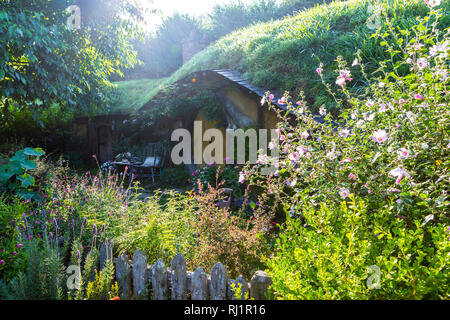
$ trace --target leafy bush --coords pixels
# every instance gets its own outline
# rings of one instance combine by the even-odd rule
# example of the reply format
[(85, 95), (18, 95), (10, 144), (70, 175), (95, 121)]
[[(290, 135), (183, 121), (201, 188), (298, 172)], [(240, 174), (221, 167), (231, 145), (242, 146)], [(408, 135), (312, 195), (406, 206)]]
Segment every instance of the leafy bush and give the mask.
[[(43, 150), (39, 148), (27, 148), (15, 152), (14, 156), (9, 159), (8, 163), (0, 166), (0, 190), (5, 190), (16, 194), (26, 200), (33, 199), (40, 199), (38, 195), (30, 189), (35, 184), (35, 180), (28, 172), (28, 170), (32, 170), (37, 168), (37, 164), (33, 160), (45, 154)], [(30, 157), (35, 157), (32, 159), (28, 158)]]
[[(320, 111), (325, 117), (325, 123), (316, 122), (306, 107), (305, 98), (301, 94), (296, 105), (289, 102), (290, 115), (280, 114), (281, 159), (267, 159), (278, 167), (277, 172), (269, 177), (259, 175), (259, 165), (243, 169), (242, 178), (262, 188), (284, 205), (287, 220), (273, 256), (267, 260), (275, 294), (278, 299), (335, 299), (339, 298), (364, 299), (448, 299), (450, 295), (448, 266), (449, 262), (449, 212), (448, 189), (449, 150), (448, 61), (448, 41), (449, 29), (441, 30), (438, 25), (444, 11), (433, 8), (410, 29), (395, 28), (393, 20), (386, 18), (386, 23), (376, 34), (389, 59), (380, 61), (374, 80), (370, 80), (365, 71), (364, 59), (359, 54), (350, 68), (341, 57), (337, 57), (339, 68), (335, 84), (326, 83), (321, 64), (317, 70), (328, 91), (342, 111), (339, 117), (333, 117), (322, 107)], [(347, 86), (352, 83), (352, 73), (358, 67), (370, 87), (358, 96), (350, 93)], [(333, 94), (336, 87), (341, 95)]]

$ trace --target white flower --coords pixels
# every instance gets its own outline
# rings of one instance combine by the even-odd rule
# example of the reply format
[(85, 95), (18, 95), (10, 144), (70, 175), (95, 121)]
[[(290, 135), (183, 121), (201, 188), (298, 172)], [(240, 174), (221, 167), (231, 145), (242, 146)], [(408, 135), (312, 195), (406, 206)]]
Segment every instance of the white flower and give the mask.
[(242, 182), (243, 184), (245, 180), (245, 176), (243, 172), (241, 172), (240, 171), (239, 176), (238, 182), (242, 184)]
[(408, 159), (410, 155), (410, 151), (408, 149), (404, 148), (400, 148), (398, 151), (398, 157), (400, 160), (403, 159)]
[(372, 100), (370, 99), (366, 102), (366, 106), (370, 107), (374, 105), (376, 103)]
[(344, 138), (346, 138), (350, 135), (350, 131), (347, 129), (342, 129), (339, 133), (340, 136)]
[(328, 159), (332, 160), (336, 158), (336, 155), (334, 151), (331, 151), (327, 153), (326, 156)]
[(441, 0), (425, 0), (426, 4), (433, 8), (433, 7), (438, 6), (441, 4)]
[(387, 109), (387, 105), (385, 103), (381, 103), (380, 105), (379, 112), (382, 113), (386, 111)]
[(375, 116), (375, 114), (374, 113), (370, 114), (366, 112), (367, 113), (363, 113), (363, 116), (364, 120), (369, 121), (373, 121), (373, 120)]
[(421, 147), (423, 150), (426, 150), (430, 147), (429, 146), (427, 143), (423, 143), (422, 142)]
[(340, 196), (344, 199), (346, 199), (350, 194), (350, 193), (349, 189), (345, 188), (341, 188), (339, 191)]
[(445, 82), (446, 81), (448, 77), (447, 74), (447, 70), (445, 69), (441, 69), (443, 70), (438, 70), (437, 72), (437, 76), (438, 74), (441, 78), (441, 81)]
[(269, 150), (273, 150), (275, 148), (275, 144), (273, 142), (269, 142), (268, 147)]
[(417, 64), (419, 68), (419, 69), (423, 69), (429, 67), (429, 63), (427, 59), (425, 58), (420, 58), (417, 60)]
[(447, 58), (448, 54), (447, 52), (448, 48), (448, 41), (445, 41), (442, 43), (437, 44), (430, 48), (430, 55), (432, 56), (436, 56), (437, 54), (439, 58)]
[(372, 137), (375, 142), (379, 143), (383, 143), (388, 140), (388, 136), (385, 130), (377, 130), (373, 135)]
[(319, 110), (319, 114), (322, 116), (325, 116), (326, 114), (326, 109), (323, 107), (322, 106)]
[(389, 175), (397, 178), (396, 181), (397, 184), (399, 184), (401, 180), (405, 177), (409, 178), (410, 176), (410, 174), (406, 172), (403, 168), (399, 167), (394, 169), (389, 172)]
[(353, 66), (359, 65), (359, 62), (357, 58), (356, 57), (352, 63), (352, 67)]
[(359, 129), (360, 128), (363, 126), (364, 122), (365, 121), (361, 119), (357, 121), (356, 125)]
[(356, 120), (358, 117), (357, 113), (354, 111), (351, 113), (351, 118), (354, 120)]
[(432, 214), (428, 215), (425, 217), (423, 224), (422, 222), (422, 226), (423, 226), (429, 222), (430, 221), (434, 219), (434, 215)]
[(299, 153), (295, 152), (291, 152), (293, 153), (289, 154), (288, 159), (294, 162), (295, 162), (299, 161), (300, 157)]
[(380, 88), (384, 88), (385, 87), (385, 83), (383, 82), (379, 82), (378, 85)]
[(303, 131), (301, 134), (301, 136), (302, 138), (307, 139), (309, 137), (309, 133), (307, 131)]

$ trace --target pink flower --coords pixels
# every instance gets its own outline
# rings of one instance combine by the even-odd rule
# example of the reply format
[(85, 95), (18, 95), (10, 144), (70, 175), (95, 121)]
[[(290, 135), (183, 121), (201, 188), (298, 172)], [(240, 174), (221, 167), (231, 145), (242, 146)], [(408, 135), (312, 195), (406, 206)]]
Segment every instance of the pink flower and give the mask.
[(357, 176), (352, 173), (351, 172), (348, 176), (348, 178), (352, 179), (357, 178), (355, 177)]
[(274, 95), (272, 94), (269, 95), (269, 100), (272, 101), (273, 101), (274, 97)]
[(398, 150), (398, 158), (401, 159), (406, 159), (410, 156), (410, 152), (409, 150), (405, 148), (402, 148)]
[(295, 152), (294, 152), (290, 154), (289, 153), (288, 159), (294, 162), (295, 162), (299, 161), (300, 157), (299, 153)]
[(339, 75), (336, 81), (336, 84), (342, 87), (344, 86), (346, 81), (350, 81), (352, 80), (350, 71), (346, 70), (340, 70), (339, 73)]
[(414, 94), (414, 98), (422, 101), (424, 100), (423, 96), (419, 94)]
[(400, 184), (401, 180), (405, 177), (409, 178), (410, 176), (403, 168), (399, 167), (395, 169), (394, 169), (389, 172), (389, 175), (397, 178), (396, 181), (397, 184)]
[(316, 71), (320, 76), (322, 73), (323, 69), (320, 67), (316, 69)]
[(419, 69), (423, 69), (429, 67), (429, 63), (427, 59), (425, 58), (419, 58), (417, 61), (417, 67), (418, 65)]
[(336, 81), (336, 84), (341, 87), (343, 87), (345, 84), (345, 79), (340, 77), (338, 77)]
[(243, 172), (241, 172), (240, 171), (239, 176), (238, 182), (242, 184), (242, 182), (243, 184), (245, 180), (245, 176)]
[(340, 196), (344, 199), (346, 199), (350, 194), (350, 193), (349, 189), (345, 188), (341, 188), (339, 192)]
[(0, 265), (4, 264), (6, 262), (4, 260), (0, 260)]
[(400, 100), (399, 98), (399, 103), (401, 104), (405, 104), (407, 101), (405, 99), (401, 98)]
[(23, 244), (19, 244), (18, 243), (17, 248), (22, 248), (23, 246)]
[(283, 97), (279, 99), (278, 100), (278, 104), (279, 104), (283, 105), (286, 104), (286, 99), (287, 98)]
[(301, 101), (297, 101), (296, 103), (297, 105), (301, 105), (303, 103)]
[(343, 129), (341, 130), (340, 130), (339, 134), (341, 137), (346, 138), (349, 136), (350, 136), (350, 131), (347, 129)]
[(385, 130), (377, 130), (373, 135), (372, 137), (375, 142), (379, 143), (383, 143), (388, 140), (388, 136)]
[(428, 6), (432, 8), (436, 6), (439, 6), (441, 4), (441, 0), (425, 0), (425, 2)]
[(280, 138), (281, 141), (285, 141), (286, 139), (285, 135), (281, 135)]

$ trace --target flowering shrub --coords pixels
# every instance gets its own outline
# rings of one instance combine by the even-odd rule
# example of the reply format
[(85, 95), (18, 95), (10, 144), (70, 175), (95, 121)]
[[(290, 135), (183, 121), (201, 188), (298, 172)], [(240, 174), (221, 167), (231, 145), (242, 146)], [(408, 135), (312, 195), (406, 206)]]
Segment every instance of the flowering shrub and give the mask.
[[(248, 183), (258, 185), (284, 205), (287, 221), (273, 257), (268, 259), (269, 271), (274, 281), (273, 288), (277, 297), (287, 299), (326, 298), (449, 298), (448, 275), (450, 229), (448, 216), (449, 160), (448, 55), (448, 29), (440, 30), (437, 26), (442, 14), (436, 7), (440, 1), (427, 2), (431, 11), (410, 30), (394, 29), (392, 22), (386, 16), (386, 23), (376, 34), (381, 45), (392, 58), (379, 62), (379, 70), (369, 77), (365, 72), (364, 61), (360, 54), (350, 67), (338, 57), (339, 70), (334, 84), (325, 83), (323, 76), (322, 65), (316, 70), (341, 112), (334, 118), (321, 107), (322, 124), (307, 110), (305, 99), (301, 94), (297, 104), (288, 103), (290, 115), (280, 114), (282, 121), (279, 125), (281, 158), (269, 160), (278, 168), (272, 176), (262, 177), (259, 172), (261, 165), (245, 168), (242, 179)], [(352, 83), (352, 71), (359, 67), (368, 84), (367, 90), (359, 96), (350, 95), (348, 88)], [(380, 271), (380, 280), (375, 287), (371, 283), (370, 266)], [(291, 101), (287, 93), (284, 101)]]

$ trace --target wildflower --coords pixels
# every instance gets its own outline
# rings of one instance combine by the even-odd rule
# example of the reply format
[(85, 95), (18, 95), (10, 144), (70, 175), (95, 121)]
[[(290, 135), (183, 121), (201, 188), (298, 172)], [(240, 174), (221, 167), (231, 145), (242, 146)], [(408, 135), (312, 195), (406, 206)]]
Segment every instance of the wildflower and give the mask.
[(436, 6), (439, 6), (441, 4), (441, 0), (425, 0), (425, 2), (428, 6), (432, 8)]
[(429, 67), (429, 63), (427, 59), (425, 58), (419, 58), (417, 61), (417, 67), (418, 65), (419, 69), (423, 69)]
[(351, 118), (354, 120), (356, 120), (358, 117), (357, 113), (354, 111), (351, 113)]
[(302, 103), (301, 101), (297, 101), (296, 103), (299, 107)]
[(398, 150), (398, 158), (401, 159), (406, 159), (410, 156), (410, 152), (409, 150), (405, 148), (402, 148)]
[(341, 161), (344, 163), (348, 163), (352, 161), (351, 159), (347, 157), (348, 158), (346, 158), (343, 160)]
[(309, 137), (309, 133), (307, 131), (303, 131), (301, 134), (301, 136), (302, 138), (307, 139)]
[(446, 69), (442, 69), (437, 71), (437, 75), (441, 76), (441, 81), (445, 82), (446, 81), (448, 77), (447, 76), (447, 71)]
[(301, 156), (306, 154), (307, 153), (307, 149), (303, 147), (299, 146), (298, 148), (297, 146), (297, 150), (298, 152)]
[(371, 107), (375, 105), (375, 102), (373, 100), (369, 99), (366, 103), (366, 106)]
[(348, 176), (348, 178), (352, 179), (356, 178), (356, 175), (352, 173), (351, 172)]
[(336, 84), (342, 87), (345, 85), (346, 81), (350, 81), (352, 80), (350, 71), (346, 70), (340, 70), (339, 73), (339, 75), (336, 81)]
[(369, 121), (373, 121), (373, 120), (375, 116), (375, 114), (374, 113), (370, 114), (366, 112), (367, 113), (363, 113), (363, 116), (364, 120)]
[(272, 94), (269, 95), (269, 100), (272, 101), (274, 100), (274, 95)]
[(378, 84), (379, 88), (384, 88), (385, 87), (385, 83), (383, 82), (379, 82)]
[(286, 99), (287, 98), (283, 97), (279, 99), (278, 100), (278, 104), (279, 104), (283, 105), (286, 104)]
[(429, 146), (427, 143), (423, 143), (422, 142), (421, 147), (423, 150), (426, 150), (430, 147)]
[(319, 66), (316, 70), (316, 71), (320, 76), (322, 73), (323, 69), (320, 67)]
[(209, 167), (213, 167), (215, 164), (214, 160), (213, 162), (208, 164), (207, 166)]
[(289, 154), (288, 159), (294, 162), (295, 162), (299, 161), (300, 157), (299, 153), (295, 152), (291, 152), (293, 153)]
[(285, 141), (286, 139), (285, 135), (281, 135), (280, 138), (281, 141)]
[(357, 58), (355, 58), (352, 63), (352, 67), (353, 66), (359, 65), (359, 62)]
[(340, 196), (344, 199), (346, 199), (350, 194), (350, 193), (349, 189), (345, 188), (341, 188), (339, 192)]
[(377, 130), (373, 135), (372, 137), (374, 141), (375, 142), (379, 143), (383, 143), (388, 140), (388, 136), (385, 130)]
[(17, 252), (12, 252), (12, 255), (15, 256), (17, 255)]
[(401, 104), (405, 104), (407, 101), (405, 99), (401, 98), (400, 100), (399, 98), (399, 103)]
[(260, 104), (261, 102), (261, 105), (264, 105), (266, 101), (266, 97), (264, 96), (261, 100)]
[(19, 248), (19, 249), (23, 247), (23, 244), (19, 244), (18, 243), (17, 248)]
[(401, 180), (405, 177), (409, 178), (410, 176), (410, 174), (406, 172), (403, 168), (399, 167), (395, 169), (394, 169), (389, 172), (389, 175), (397, 178), (396, 181), (397, 184), (400, 184)]
[(239, 176), (238, 182), (242, 184), (242, 182), (243, 184), (245, 180), (245, 176), (243, 172), (241, 172), (240, 171)]
[(386, 111), (387, 109), (387, 105), (385, 103), (381, 103), (380, 105), (379, 112), (382, 113)]
[(344, 138), (348, 138), (346, 137), (350, 136), (350, 131), (347, 129), (342, 129), (339, 133), (340, 136)]
[(0, 265), (2, 265), (6, 262), (4, 260), (0, 260)]
[(336, 158), (336, 155), (334, 151), (331, 151), (327, 153), (326, 156), (328, 159), (332, 160)]
[(418, 94), (414, 94), (414, 97), (415, 99), (423, 101), (424, 99), (422, 95)]
[(322, 106), (319, 110), (319, 114), (322, 116), (325, 116), (326, 114), (326, 109), (323, 107)]
[(269, 150), (273, 150), (275, 147), (274, 143), (273, 142), (269, 142), (268, 147)]

